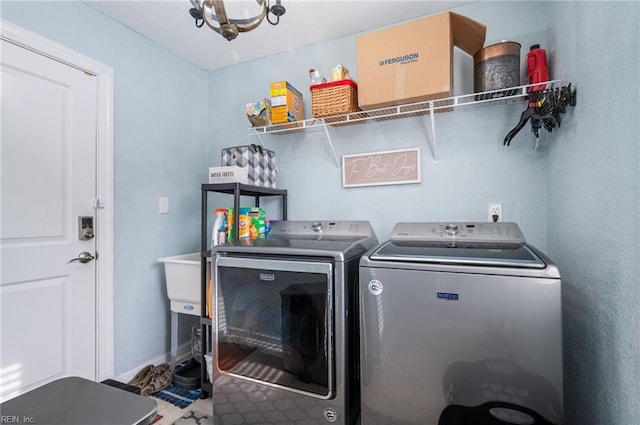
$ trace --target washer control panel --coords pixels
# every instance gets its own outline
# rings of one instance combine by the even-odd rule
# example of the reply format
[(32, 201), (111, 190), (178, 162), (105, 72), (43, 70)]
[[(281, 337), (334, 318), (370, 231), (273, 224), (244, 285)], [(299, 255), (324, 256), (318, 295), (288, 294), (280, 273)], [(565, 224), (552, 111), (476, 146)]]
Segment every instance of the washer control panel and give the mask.
[(287, 236), (285, 237), (300, 236), (320, 236), (318, 235), (337, 237), (368, 237), (372, 235), (373, 231), (372, 227), (368, 221), (280, 221), (275, 223), (270, 233), (270, 237)]
[(505, 222), (492, 223), (486, 222), (404, 222), (397, 223), (391, 233), (390, 240), (395, 241), (422, 241), (426, 242), (449, 241), (453, 240), (471, 242), (490, 242), (513, 243), (524, 243), (525, 239), (517, 224)]

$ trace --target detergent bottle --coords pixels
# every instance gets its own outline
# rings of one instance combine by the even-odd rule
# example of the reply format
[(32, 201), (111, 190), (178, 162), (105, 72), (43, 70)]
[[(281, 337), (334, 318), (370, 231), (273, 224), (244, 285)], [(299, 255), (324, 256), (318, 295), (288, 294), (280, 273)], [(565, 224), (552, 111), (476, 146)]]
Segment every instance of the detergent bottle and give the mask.
[(234, 234), (236, 230), (235, 227), (238, 226), (238, 239), (242, 239), (249, 238), (251, 222), (250, 212), (250, 208), (246, 207), (241, 207), (237, 215), (233, 208), (229, 208), (227, 215), (228, 226), (226, 235), (227, 237), (226, 241), (229, 243), (236, 243)]

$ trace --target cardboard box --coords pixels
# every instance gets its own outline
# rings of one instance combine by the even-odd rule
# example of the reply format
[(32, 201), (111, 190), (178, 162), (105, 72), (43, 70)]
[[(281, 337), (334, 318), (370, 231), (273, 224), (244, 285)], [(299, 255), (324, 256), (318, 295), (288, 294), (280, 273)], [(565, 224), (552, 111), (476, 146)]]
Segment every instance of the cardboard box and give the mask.
[(280, 124), (304, 120), (304, 113), (303, 96), (298, 90), (286, 81), (279, 81), (271, 83), (270, 93), (271, 97), (271, 120), (272, 124)]
[(209, 167), (209, 183), (215, 184), (216, 183), (236, 183), (249, 184), (248, 168), (241, 167), (237, 166), (223, 166), (219, 167)]
[(473, 93), (473, 55), (484, 47), (486, 26), (467, 17), (451, 12), (445, 12), (357, 37), (357, 67), (359, 107), (364, 110), (444, 98), (454, 95), (453, 67), (454, 45), (468, 54), (471, 82), (470, 86)]

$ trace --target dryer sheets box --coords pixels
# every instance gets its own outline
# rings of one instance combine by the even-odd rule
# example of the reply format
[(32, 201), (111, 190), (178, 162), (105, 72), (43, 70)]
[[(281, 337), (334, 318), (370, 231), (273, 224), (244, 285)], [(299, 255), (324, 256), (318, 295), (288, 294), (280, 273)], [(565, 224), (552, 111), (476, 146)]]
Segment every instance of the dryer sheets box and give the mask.
[(243, 167), (233, 166), (223, 166), (219, 167), (209, 167), (209, 183), (215, 184), (216, 183), (236, 183), (249, 184), (248, 169)]

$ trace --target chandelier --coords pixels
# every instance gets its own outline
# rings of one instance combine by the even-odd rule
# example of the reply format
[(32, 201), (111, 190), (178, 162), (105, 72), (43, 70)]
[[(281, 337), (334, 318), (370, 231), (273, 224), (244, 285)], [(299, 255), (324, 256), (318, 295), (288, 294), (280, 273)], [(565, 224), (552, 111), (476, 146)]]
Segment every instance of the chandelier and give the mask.
[[(255, 0), (260, 7), (260, 12), (255, 16), (250, 18), (236, 19), (230, 19), (227, 14), (223, 0), (190, 0), (193, 6), (189, 11), (190, 15), (194, 18), (196, 27), (200, 28), (206, 23), (208, 27), (220, 34), (225, 38), (230, 41), (236, 38), (240, 32), (248, 32), (258, 27), (265, 17), (270, 24), (277, 25), (281, 16), (286, 12), (285, 7), (281, 5), (281, 0), (275, 0), (275, 4), (271, 6), (269, 0)], [(274, 21), (270, 20), (270, 15), (275, 16)]]

